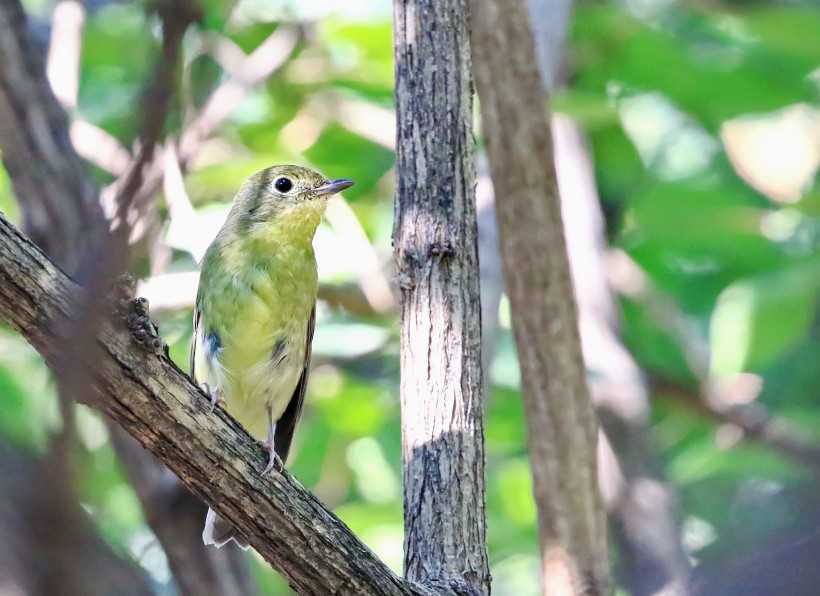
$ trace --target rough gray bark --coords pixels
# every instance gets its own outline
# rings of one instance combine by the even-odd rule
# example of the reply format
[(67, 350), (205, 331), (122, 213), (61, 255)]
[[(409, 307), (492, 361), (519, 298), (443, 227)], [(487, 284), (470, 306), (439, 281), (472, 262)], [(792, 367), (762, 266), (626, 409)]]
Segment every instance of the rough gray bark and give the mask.
[[(351, 531), (287, 473), (260, 476), (268, 455), (243, 429), (220, 408), (212, 410), (208, 400), (162, 352), (162, 344), (149, 321), (136, 310), (128, 315), (130, 329), (103, 322), (97, 341), (100, 348), (93, 366), (93, 384), (86, 395), (89, 405), (109, 416), (166, 464), (192, 492), (234, 525), (257, 551), (281, 573), (300, 594), (428, 594), (427, 590), (399, 579), (359, 541)], [(52, 366), (60, 360), (60, 351), (72, 349), (71, 338), (57, 337), (57, 323), (71, 314), (74, 298), (81, 290), (37, 248), (0, 215), (0, 316), (27, 339)]]
[(394, 245), (401, 296), (401, 384), (405, 525), (405, 577), (426, 585), (447, 587), (463, 593), (488, 593), (490, 580), (486, 548), (485, 496), (480, 345), (480, 309), (472, 153), (472, 95), (469, 44), (469, 3), (465, 0), (398, 0), (394, 5), (394, 38), (397, 116), (397, 191)]
[(522, 389), (528, 428), (528, 446), (532, 464), (542, 556), (545, 592), (564, 594), (609, 594), (612, 590), (608, 559), (604, 510), (598, 492), (596, 466), (596, 421), (586, 382), (566, 247), (564, 240), (547, 105), (548, 98), (538, 72), (533, 37), (525, 5), (511, 0), (473, 0), (473, 50), (484, 132), (496, 195), (501, 254), (522, 376)]

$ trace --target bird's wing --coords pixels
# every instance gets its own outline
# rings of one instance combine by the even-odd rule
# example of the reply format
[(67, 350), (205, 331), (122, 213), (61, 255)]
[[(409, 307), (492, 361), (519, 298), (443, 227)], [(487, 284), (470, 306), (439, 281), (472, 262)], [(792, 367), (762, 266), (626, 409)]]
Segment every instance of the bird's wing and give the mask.
[(296, 424), (301, 414), (308, 381), (312, 348), (312, 342), (315, 326), (315, 305), (309, 319), (307, 330), (307, 339), (306, 343), (303, 369), (298, 383), (285, 411), (276, 424), (274, 439), (274, 449), (284, 464), (287, 459), (294, 433)]
[(196, 355), (196, 351), (198, 343), (198, 335), (200, 331), (199, 327), (200, 325), (201, 312), (198, 306), (194, 308), (193, 321), (193, 332), (190, 356), (190, 366), (189, 370), (191, 379), (196, 383), (195, 365)]

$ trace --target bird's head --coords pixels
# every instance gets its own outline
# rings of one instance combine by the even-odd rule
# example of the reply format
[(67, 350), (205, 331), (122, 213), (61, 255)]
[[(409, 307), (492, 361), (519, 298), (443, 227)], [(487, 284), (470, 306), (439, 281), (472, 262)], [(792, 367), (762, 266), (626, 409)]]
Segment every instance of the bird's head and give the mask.
[(324, 212), (329, 198), (353, 185), (354, 181), (346, 179), (329, 179), (308, 168), (294, 165), (279, 165), (267, 168), (252, 175), (245, 181), (237, 194), (231, 215), (235, 221), (237, 232), (255, 235), (273, 232), (287, 235), (312, 237)]

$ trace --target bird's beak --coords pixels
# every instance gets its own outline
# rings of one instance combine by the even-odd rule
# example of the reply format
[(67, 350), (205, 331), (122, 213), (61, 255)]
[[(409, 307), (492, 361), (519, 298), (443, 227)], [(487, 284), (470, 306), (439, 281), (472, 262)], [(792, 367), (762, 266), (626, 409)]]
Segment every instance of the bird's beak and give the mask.
[(338, 179), (334, 180), (329, 180), (314, 188), (313, 191), (314, 196), (326, 196), (338, 193), (354, 185), (354, 181), (347, 179)]

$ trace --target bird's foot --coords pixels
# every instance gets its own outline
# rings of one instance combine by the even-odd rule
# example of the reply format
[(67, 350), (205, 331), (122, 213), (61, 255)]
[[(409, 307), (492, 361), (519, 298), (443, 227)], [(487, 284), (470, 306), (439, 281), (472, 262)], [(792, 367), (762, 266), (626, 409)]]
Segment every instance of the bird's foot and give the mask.
[(280, 473), (284, 471), (284, 464), (280, 457), (275, 453), (273, 442), (259, 440), (258, 442), (268, 450), (269, 454), (269, 460), (267, 465), (261, 473), (264, 476), (274, 469)]
[(210, 396), (211, 413), (220, 404), (224, 405), (226, 403), (224, 399), (220, 397), (220, 392), (217, 390), (211, 390), (207, 383), (203, 383), (202, 386), (203, 390)]
[(211, 411), (212, 411), (219, 405), (225, 405), (225, 400), (219, 396), (219, 391), (214, 391), (210, 393), (210, 397)]
[(120, 277), (108, 297), (113, 301), (114, 310), (131, 333), (135, 342), (154, 355), (168, 355), (168, 347), (164, 340), (159, 336), (159, 327), (150, 318), (148, 299), (140, 297), (134, 298), (136, 283), (133, 277), (127, 274)]

